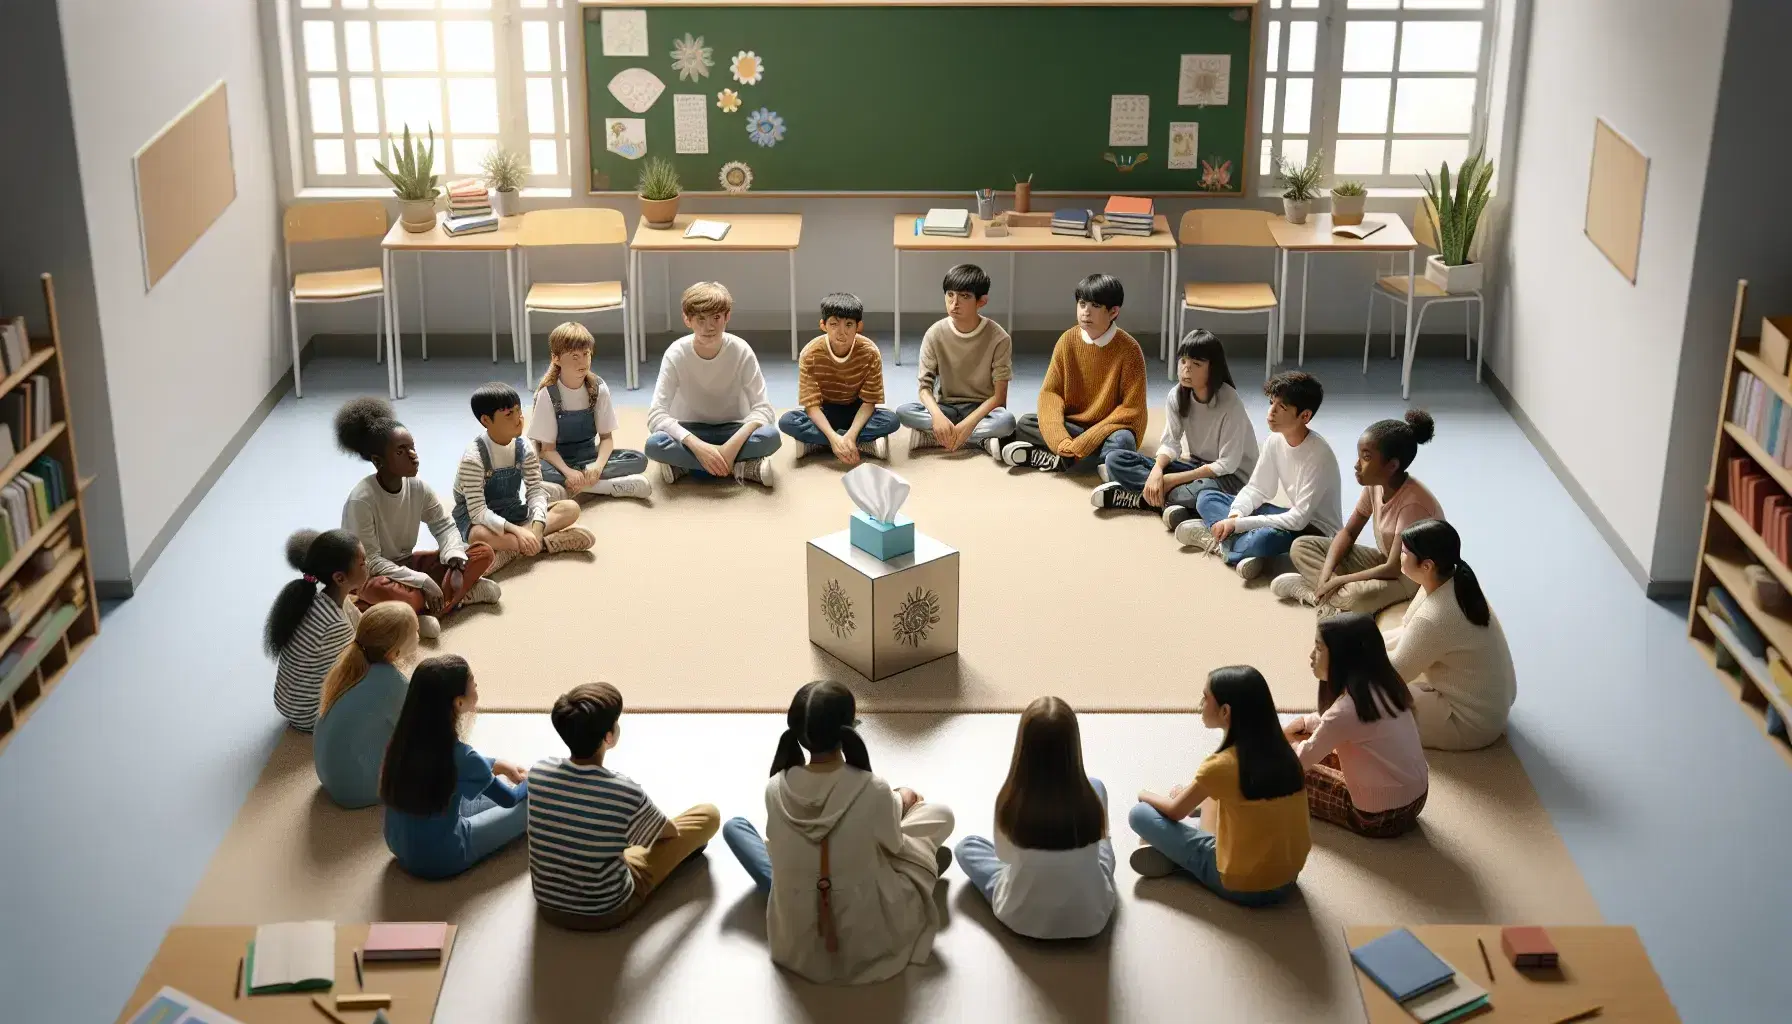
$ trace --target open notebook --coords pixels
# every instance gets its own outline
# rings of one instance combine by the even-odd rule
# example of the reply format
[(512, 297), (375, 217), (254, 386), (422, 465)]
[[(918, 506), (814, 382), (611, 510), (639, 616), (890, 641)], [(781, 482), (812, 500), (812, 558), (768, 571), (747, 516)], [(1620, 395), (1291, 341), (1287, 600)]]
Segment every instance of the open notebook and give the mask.
[(1366, 220), (1356, 225), (1338, 225), (1333, 228), (1333, 235), (1353, 238), (1361, 240), (1383, 229), (1386, 225), (1381, 221), (1370, 221)]
[(248, 992), (255, 995), (270, 993), (330, 988), (333, 984), (336, 955), (336, 928), (332, 921), (310, 921), (265, 925), (258, 927), (248, 950), (246, 967)]
[(728, 222), (705, 220), (695, 220), (688, 225), (683, 237), (692, 238), (703, 238), (719, 241), (723, 239), (730, 227)]

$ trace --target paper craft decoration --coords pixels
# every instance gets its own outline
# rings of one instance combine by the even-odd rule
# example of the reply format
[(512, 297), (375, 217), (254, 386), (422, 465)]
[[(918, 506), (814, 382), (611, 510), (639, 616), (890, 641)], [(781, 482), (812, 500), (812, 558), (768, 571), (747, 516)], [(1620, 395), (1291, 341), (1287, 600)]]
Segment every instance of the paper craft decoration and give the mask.
[(135, 153), (133, 164), (146, 289), (152, 288), (200, 238), (234, 200), (236, 193), (226, 85), (220, 79)]
[(601, 12), (602, 54), (607, 57), (645, 57), (649, 55), (647, 32), (647, 15), (645, 10), (607, 9)]
[(732, 194), (743, 194), (749, 191), (753, 182), (753, 173), (749, 165), (740, 161), (729, 161), (720, 170), (718, 178), (724, 190)]
[(1178, 84), (1178, 106), (1225, 106), (1229, 104), (1230, 55), (1199, 55), (1181, 54)]
[(1148, 95), (1130, 95), (1114, 94), (1110, 101), (1110, 122), (1108, 136), (1108, 146), (1140, 147), (1149, 145), (1149, 107), (1150, 99)]
[(1117, 155), (1111, 152), (1104, 152), (1103, 159), (1107, 162), (1111, 163), (1122, 173), (1129, 173), (1138, 165), (1149, 160), (1149, 152), (1143, 152), (1136, 154), (1127, 154)]
[(751, 51), (741, 51), (730, 61), (730, 71), (733, 78), (738, 82), (745, 85), (757, 84), (762, 80), (764, 72), (764, 60)]
[(1198, 153), (1198, 138), (1199, 124), (1195, 122), (1171, 122), (1169, 126), (1169, 151), (1168, 168), (1174, 170), (1193, 170), (1199, 166)]
[(786, 125), (780, 115), (765, 108), (761, 108), (748, 115), (747, 132), (752, 142), (762, 147), (771, 148), (784, 139)]
[(1229, 160), (1221, 161), (1217, 166), (1204, 159), (1201, 163), (1201, 173), (1200, 185), (1203, 190), (1219, 191), (1231, 189), (1231, 164)]
[(665, 89), (664, 83), (650, 71), (644, 68), (634, 67), (619, 72), (609, 81), (608, 90), (629, 112), (643, 113), (650, 109)]
[(1588, 238), (1632, 284), (1636, 283), (1639, 258), (1649, 160), (1602, 119), (1596, 119), (1584, 230)]
[(713, 66), (713, 48), (704, 45), (703, 37), (693, 37), (687, 32), (680, 40), (675, 41), (674, 48), (671, 52), (674, 70), (678, 72), (680, 80), (689, 80), (694, 82), (709, 75), (709, 68)]
[(630, 160), (639, 160), (647, 153), (646, 120), (639, 118), (605, 118), (605, 137), (607, 150)]
[(703, 94), (675, 94), (673, 103), (674, 119), (675, 154), (699, 155), (708, 154), (707, 116), (707, 96)]
[(869, 516), (882, 522), (895, 522), (898, 513), (910, 494), (911, 486), (905, 478), (881, 465), (865, 462), (842, 476), (842, 484), (855, 505)]
[(738, 93), (731, 89), (725, 89), (718, 92), (716, 104), (724, 113), (733, 113), (739, 110), (741, 103), (741, 99)]

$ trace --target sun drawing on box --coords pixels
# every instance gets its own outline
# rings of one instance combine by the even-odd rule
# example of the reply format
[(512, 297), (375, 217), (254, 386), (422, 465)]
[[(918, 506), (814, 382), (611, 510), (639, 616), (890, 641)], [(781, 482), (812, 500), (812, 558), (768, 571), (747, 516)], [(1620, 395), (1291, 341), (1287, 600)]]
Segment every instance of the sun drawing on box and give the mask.
[(830, 580), (823, 590), (820, 602), (822, 613), (830, 629), (837, 638), (848, 638), (856, 629), (856, 622), (851, 600), (838, 580)]
[(713, 66), (713, 48), (704, 45), (703, 37), (693, 37), (687, 32), (683, 38), (674, 42), (674, 48), (671, 53), (674, 69), (678, 72), (680, 80), (696, 81), (700, 78), (709, 76), (709, 68)]
[(902, 605), (893, 617), (894, 638), (900, 644), (917, 648), (934, 626), (941, 621), (938, 594), (918, 587), (913, 593), (905, 596)]

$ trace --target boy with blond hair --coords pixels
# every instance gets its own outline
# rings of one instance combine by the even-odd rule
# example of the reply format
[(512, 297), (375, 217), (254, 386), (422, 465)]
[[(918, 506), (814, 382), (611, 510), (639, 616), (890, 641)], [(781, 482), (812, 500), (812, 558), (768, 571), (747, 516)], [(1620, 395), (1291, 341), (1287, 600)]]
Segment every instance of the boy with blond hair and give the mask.
[(801, 457), (828, 450), (846, 466), (858, 465), (863, 454), (886, 460), (890, 457), (888, 437), (900, 426), (894, 413), (878, 407), (884, 396), (881, 354), (875, 342), (859, 333), (865, 312), (859, 297), (846, 293), (832, 293), (822, 298), (820, 325), (825, 334), (812, 340), (800, 353), (798, 368), (798, 409), (787, 411), (779, 421), (779, 429), (802, 445)]
[(773, 486), (772, 456), (782, 445), (757, 357), (744, 340), (725, 331), (733, 306), (729, 291), (717, 282), (699, 282), (686, 289), (681, 300), (682, 317), (692, 333), (672, 343), (664, 356), (648, 411), (647, 458), (660, 464), (663, 480), (669, 484), (692, 472)]

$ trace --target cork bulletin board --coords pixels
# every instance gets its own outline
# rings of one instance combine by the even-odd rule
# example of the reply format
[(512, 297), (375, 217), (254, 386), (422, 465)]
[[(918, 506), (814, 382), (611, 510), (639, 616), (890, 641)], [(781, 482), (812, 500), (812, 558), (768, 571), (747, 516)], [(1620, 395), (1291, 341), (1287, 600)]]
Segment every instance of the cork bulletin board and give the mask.
[(1636, 283), (1640, 249), (1649, 161), (1633, 144), (1600, 118), (1595, 125), (1585, 224), (1585, 233), (1592, 242), (1632, 284)]
[(236, 197), (226, 83), (220, 79), (138, 150), (133, 161), (146, 290), (152, 289), (219, 217)]

